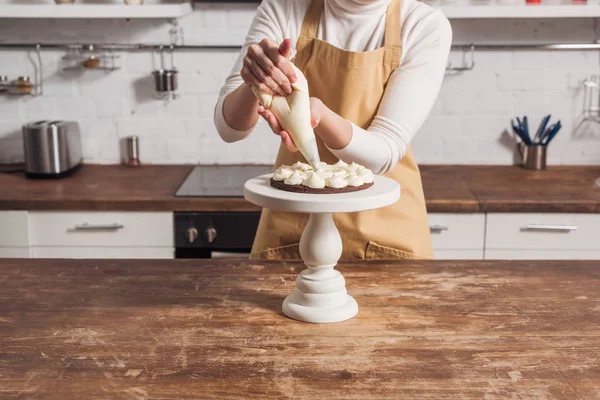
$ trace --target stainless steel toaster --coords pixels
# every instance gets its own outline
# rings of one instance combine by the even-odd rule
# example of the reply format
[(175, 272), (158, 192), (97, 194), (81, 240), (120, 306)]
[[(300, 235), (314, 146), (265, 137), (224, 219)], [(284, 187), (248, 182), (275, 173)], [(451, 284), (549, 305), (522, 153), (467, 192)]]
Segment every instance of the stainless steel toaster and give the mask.
[(59, 177), (69, 173), (81, 164), (82, 159), (81, 138), (79, 124), (72, 121), (45, 120), (34, 122), (24, 125), (22, 130), (23, 136), (25, 167), (25, 173), (30, 177)]

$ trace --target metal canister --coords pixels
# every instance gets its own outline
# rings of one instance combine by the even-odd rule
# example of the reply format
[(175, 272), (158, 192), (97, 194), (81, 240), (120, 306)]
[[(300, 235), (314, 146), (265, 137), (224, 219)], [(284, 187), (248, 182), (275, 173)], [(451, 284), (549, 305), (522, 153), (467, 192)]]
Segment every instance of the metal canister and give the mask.
[(131, 136), (126, 138), (127, 150), (127, 165), (132, 166), (136, 166), (140, 165), (139, 152), (139, 141), (138, 136)]

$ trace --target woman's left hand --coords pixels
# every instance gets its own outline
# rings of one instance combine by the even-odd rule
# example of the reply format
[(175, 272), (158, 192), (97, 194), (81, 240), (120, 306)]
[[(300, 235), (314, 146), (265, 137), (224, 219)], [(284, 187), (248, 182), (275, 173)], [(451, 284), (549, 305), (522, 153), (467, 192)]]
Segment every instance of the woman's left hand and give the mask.
[[(297, 152), (298, 150), (290, 134), (283, 130), (277, 119), (272, 112), (259, 105), (258, 112), (267, 122), (274, 133), (280, 136), (283, 144), (289, 152)], [(311, 118), (311, 124), (313, 128), (317, 127), (322, 117), (324, 104), (318, 98), (312, 97), (310, 98)]]

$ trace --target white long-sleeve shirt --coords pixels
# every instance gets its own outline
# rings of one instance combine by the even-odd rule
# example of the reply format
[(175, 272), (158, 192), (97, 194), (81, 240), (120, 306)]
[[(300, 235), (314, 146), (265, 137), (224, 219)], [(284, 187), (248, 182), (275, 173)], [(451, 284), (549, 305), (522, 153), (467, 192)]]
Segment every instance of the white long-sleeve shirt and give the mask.
[[(411, 141), (424, 122), (433, 107), (443, 79), (452, 40), (452, 31), (449, 21), (442, 13), (416, 0), (403, 0), (401, 12), (402, 34), (402, 54), (400, 66), (392, 73), (375, 118), (366, 130), (352, 123), (352, 137), (348, 145), (341, 149), (330, 149), (335, 156), (347, 162), (356, 162), (380, 174), (388, 171), (404, 156)], [(267, 37), (279, 43), (286, 38), (292, 39), (294, 48), (299, 36), (303, 20), (311, 0), (263, 0), (257, 11), (239, 56), (221, 91), (215, 110), (215, 124), (220, 137), (228, 143), (245, 139), (255, 128), (239, 132), (228, 125), (223, 116), (223, 104), (227, 95), (239, 87), (243, 82), (240, 72), (247, 47)], [(374, 50), (384, 45), (385, 15), (389, 0), (325, 0), (324, 10), (316, 37), (342, 49), (358, 52)]]

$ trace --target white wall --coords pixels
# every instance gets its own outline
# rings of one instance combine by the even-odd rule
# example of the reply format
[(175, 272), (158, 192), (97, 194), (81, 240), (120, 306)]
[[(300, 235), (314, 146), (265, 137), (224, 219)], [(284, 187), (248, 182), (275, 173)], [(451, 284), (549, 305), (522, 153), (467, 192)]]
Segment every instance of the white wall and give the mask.
[[(236, 56), (236, 51), (204, 51), (176, 53), (175, 63), (180, 72), (181, 98), (168, 105), (152, 99), (152, 55), (148, 53), (122, 53), (121, 69), (113, 72), (89, 71), (84, 73), (62, 71), (64, 53), (57, 51), (43, 51), (45, 83), (44, 97), (19, 97), (0, 96), (0, 164), (22, 160), (20, 126), (27, 121), (46, 118), (74, 119), (82, 124), (85, 161), (89, 163), (119, 163), (119, 138), (134, 134), (140, 135), (141, 157), (144, 162), (159, 163), (272, 163), (279, 142), (264, 126), (246, 142), (230, 145), (221, 142), (212, 124), (212, 112), (217, 93)], [(551, 145), (550, 164), (600, 164), (600, 129), (594, 124), (575, 130), (583, 110), (583, 101), (580, 81), (592, 74), (599, 74), (599, 52), (519, 51), (476, 52), (474, 70), (454, 75), (448, 74), (431, 116), (414, 141), (415, 152), (422, 163), (454, 163), (509, 164), (513, 162), (512, 144), (501, 138), (512, 116), (527, 114), (535, 124), (546, 112), (563, 120), (564, 129)], [(0, 42), (71, 42), (168, 43), (170, 24), (164, 21), (122, 20), (13, 20), (0, 18)], [(453, 21), (455, 44), (473, 43), (591, 42), (593, 38), (593, 20), (509, 20)], [(203, 5), (192, 14), (180, 20), (186, 44), (241, 44), (256, 4)], [(22, 74), (34, 75), (29, 52), (0, 50), (0, 73), (13, 78)], [(454, 66), (460, 64), (464, 54), (454, 51), (450, 58)]]

